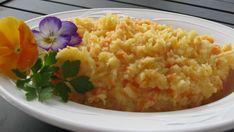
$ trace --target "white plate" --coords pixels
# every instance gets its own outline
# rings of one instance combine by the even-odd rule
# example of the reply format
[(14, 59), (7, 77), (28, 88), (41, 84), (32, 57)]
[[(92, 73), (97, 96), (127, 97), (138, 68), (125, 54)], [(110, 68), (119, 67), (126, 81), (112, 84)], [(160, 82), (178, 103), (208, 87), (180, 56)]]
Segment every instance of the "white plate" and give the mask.
[[(41, 120), (59, 127), (75, 131), (104, 131), (108, 132), (113, 131), (119, 131), (135, 132), (142, 131), (146, 132), (153, 131), (165, 131), (163, 132), (174, 131), (176, 132), (181, 131), (222, 131), (234, 128), (234, 93), (216, 102), (196, 108), (172, 112), (144, 113), (121, 112), (101, 109), (95, 108), (71, 102), (63, 103), (56, 99), (54, 99), (47, 103), (41, 103), (37, 101), (28, 102), (25, 98), (23, 92), (17, 89), (11, 81), (5, 78), (0, 77), (0, 93), (7, 101), (29, 114)], [(200, 33), (205, 34), (203, 33), (209, 34), (215, 37), (217, 41), (223, 44), (227, 42), (231, 42), (234, 43), (234, 30), (226, 26), (202, 19), (185, 15), (154, 10), (136, 9), (112, 8), (103, 8), (99, 9), (80, 10), (51, 14), (62, 19), (66, 19), (76, 17), (99, 17), (110, 12), (116, 13), (122, 15), (126, 15), (138, 18), (146, 18), (153, 19), (161, 23), (183, 28), (187, 30), (195, 29)], [(39, 17), (28, 21), (27, 22), (30, 27), (35, 27), (43, 17)]]

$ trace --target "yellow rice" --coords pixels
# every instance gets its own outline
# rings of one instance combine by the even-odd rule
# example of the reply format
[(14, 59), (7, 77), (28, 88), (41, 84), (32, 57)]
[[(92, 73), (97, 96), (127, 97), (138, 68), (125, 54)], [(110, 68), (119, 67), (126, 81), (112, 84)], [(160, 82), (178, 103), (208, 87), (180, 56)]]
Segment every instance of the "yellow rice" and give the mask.
[(121, 17), (117, 15), (109, 14), (96, 20), (88, 18), (82, 19), (77, 18), (74, 21), (78, 28), (78, 32), (83, 40), (81, 45), (76, 47), (68, 47), (60, 51), (56, 58), (61, 62), (65, 60), (81, 60), (80, 74), (89, 76), (95, 87), (93, 90), (83, 95), (73, 93), (71, 99), (80, 103), (103, 108), (126, 111), (165, 111), (176, 110), (194, 107), (201, 105), (203, 101), (212, 97), (212, 95), (223, 89), (223, 82), (227, 77), (229, 72), (234, 66), (234, 55), (230, 54), (219, 57), (216, 56), (233, 49), (230, 43), (224, 46), (218, 45), (213, 38), (207, 35), (200, 35), (193, 31), (187, 32), (179, 28), (175, 29), (166, 25), (161, 25), (149, 20), (141, 19), (133, 19), (129, 17)]

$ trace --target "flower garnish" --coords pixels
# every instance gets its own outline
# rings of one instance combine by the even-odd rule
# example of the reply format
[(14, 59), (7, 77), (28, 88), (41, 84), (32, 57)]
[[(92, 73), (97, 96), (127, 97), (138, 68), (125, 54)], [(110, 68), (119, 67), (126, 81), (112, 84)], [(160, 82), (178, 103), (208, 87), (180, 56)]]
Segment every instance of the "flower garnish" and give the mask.
[(34, 64), (38, 57), (38, 48), (32, 32), (28, 26), (21, 20), (17, 19), (13, 17), (7, 17), (5, 18), (0, 19), (0, 74), (2, 74), (13, 79), (17, 79), (17, 78), (14, 73), (13, 75), (12, 69), (18, 69), (21, 71), (26, 71), (30, 69), (33, 64)]
[(77, 33), (77, 28), (75, 24), (69, 21), (61, 21), (59, 18), (50, 16), (49, 17), (45, 17), (44, 19), (40, 21), (39, 26), (39, 31), (37, 30), (33, 30), (34, 35), (39, 46), (40, 47), (46, 50), (50, 50), (57, 51), (66, 47), (67, 45), (72, 46), (78, 45), (80, 44), (82, 40)]
[[(56, 58), (57, 52), (61, 49), (67, 46), (74, 46), (80, 44), (82, 40), (77, 33), (77, 29), (76, 25), (71, 22), (67, 21), (62, 21), (55, 17), (47, 17), (42, 20), (39, 25), (39, 31), (35, 30), (32, 31), (24, 22), (13, 17), (8, 17), (6, 18), (0, 19), (0, 73), (9, 77), (16, 80), (16, 86), (21, 89), (25, 91), (25, 95), (28, 100), (32, 100), (36, 98), (40, 101), (45, 101), (49, 99), (54, 95), (57, 95), (61, 97), (64, 102), (68, 101), (70, 91), (76, 91), (82, 94), (88, 91), (93, 89), (93, 85), (88, 76), (79, 76), (80, 60), (71, 61), (66, 59), (62, 64), (58, 64)], [(49, 51), (43, 53), (42, 57), (38, 57), (38, 46)], [(38, 44), (37, 46), (36, 41)]]

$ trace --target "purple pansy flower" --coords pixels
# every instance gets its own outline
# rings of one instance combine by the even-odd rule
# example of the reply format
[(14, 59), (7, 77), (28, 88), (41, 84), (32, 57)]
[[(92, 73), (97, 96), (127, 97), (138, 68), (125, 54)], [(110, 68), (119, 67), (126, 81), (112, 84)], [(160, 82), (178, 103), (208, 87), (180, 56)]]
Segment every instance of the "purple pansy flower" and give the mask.
[(40, 47), (46, 50), (50, 50), (57, 51), (64, 48), (68, 45), (70, 46), (74, 46), (80, 44), (82, 40), (78, 35), (77, 32), (77, 28), (75, 24), (71, 22), (67, 21), (61, 21), (59, 18), (50, 16), (49, 17), (45, 17), (44, 19), (40, 21), (39, 26), (39, 31), (35, 30), (33, 30), (34, 35), (37, 42), (39, 46)]

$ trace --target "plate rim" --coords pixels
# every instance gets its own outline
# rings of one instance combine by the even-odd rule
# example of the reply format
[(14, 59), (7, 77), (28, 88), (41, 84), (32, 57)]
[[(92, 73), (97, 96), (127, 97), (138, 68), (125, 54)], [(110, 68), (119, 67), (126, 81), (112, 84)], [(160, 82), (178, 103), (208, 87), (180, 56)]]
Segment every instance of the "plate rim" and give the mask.
[[(58, 119), (57, 117), (49, 118), (47, 114), (44, 113), (39, 110), (31, 109), (33, 107), (30, 107), (22, 103), (18, 102), (14, 96), (7, 92), (0, 84), (0, 93), (4, 94), (3, 97), (6, 100), (18, 108), (22, 110), (32, 116), (38, 118), (36, 119), (42, 120), (50, 124), (60, 127), (62, 127), (58, 125), (66, 123), (66, 127), (63, 126), (62, 128), (70, 129), (71, 131), (71, 127), (75, 127), (73, 125), (77, 125), (76, 126), (79, 124), (75, 124), (71, 125), (72, 123), (69, 126), (69, 123), (67, 123), (61, 120), (56, 120)], [(205, 19), (187, 15), (158, 10), (143, 9), (133, 8), (96, 8), (92, 9), (87, 9), (75, 10), (60, 12), (55, 13), (47, 15), (34, 18), (27, 21), (26, 22), (26, 23), (30, 23), (34, 21), (38, 21), (43, 18), (47, 16), (55, 16), (63, 14), (68, 14), (72, 12), (92, 11), (107, 10), (120, 10), (124, 12), (126, 10), (144, 11), (148, 11), (166, 13), (175, 15), (179, 15), (183, 17), (188, 17), (191, 19), (196, 19), (200, 21), (204, 21), (213, 24), (218, 25), (218, 26), (229, 30), (234, 33), (234, 29), (232, 29), (232, 28), (219, 23), (213, 22)], [(79, 128), (81, 128), (85, 130), (88, 128), (93, 131), (101, 130), (102, 131), (110, 131), (109, 129), (106, 129), (102, 127), (98, 128), (96, 126), (92, 128), (92, 126), (85, 126), (84, 124), (80, 124)], [(227, 127), (233, 124), (234, 124), (234, 118), (233, 120), (224, 122), (221, 124), (215, 124), (214, 123), (213, 128), (219, 129), (217, 128), (222, 129), (223, 126)], [(198, 131), (203, 130), (211, 130), (209, 126), (198, 129), (199, 128), (195, 129)], [(38, 116), (42, 116), (46, 118), (43, 119)], [(184, 111), (188, 111), (186, 110), (181, 110)], [(113, 130), (115, 129), (111, 130), (111, 131), (115, 131)], [(190, 130), (192, 129), (187, 129)]]

